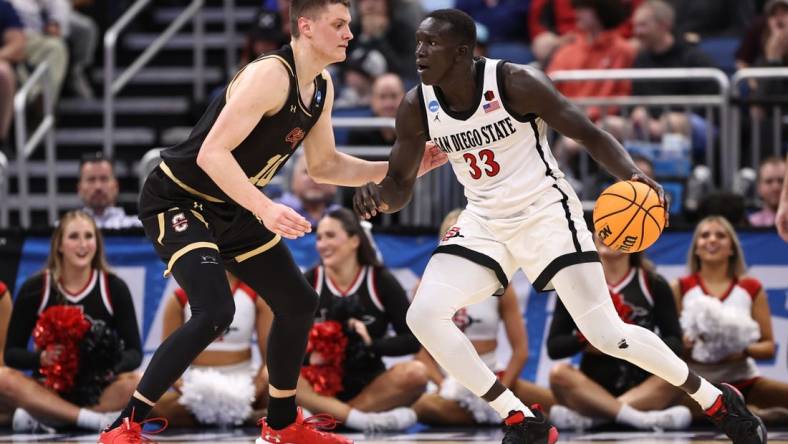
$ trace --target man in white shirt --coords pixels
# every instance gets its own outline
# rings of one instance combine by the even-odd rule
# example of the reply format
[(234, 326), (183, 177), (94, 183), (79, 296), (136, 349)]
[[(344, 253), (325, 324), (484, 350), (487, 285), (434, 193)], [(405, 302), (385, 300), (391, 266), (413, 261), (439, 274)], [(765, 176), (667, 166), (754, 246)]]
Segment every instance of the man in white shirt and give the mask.
[(137, 216), (127, 215), (122, 207), (116, 205), (119, 187), (111, 161), (98, 152), (83, 157), (80, 164), (80, 175), (77, 190), (84, 205), (83, 210), (92, 215), (99, 229), (120, 229), (143, 226)]

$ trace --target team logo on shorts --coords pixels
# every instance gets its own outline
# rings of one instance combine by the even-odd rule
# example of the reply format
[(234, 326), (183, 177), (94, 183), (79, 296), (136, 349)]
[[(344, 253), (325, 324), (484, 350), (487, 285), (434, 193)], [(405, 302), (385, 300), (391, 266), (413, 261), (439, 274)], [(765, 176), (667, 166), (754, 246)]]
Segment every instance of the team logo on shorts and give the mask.
[(291, 150), (294, 150), (301, 141), (305, 136), (305, 132), (299, 127), (296, 127), (289, 132), (284, 140), (291, 145)]
[(188, 221), (183, 213), (178, 213), (172, 217), (172, 225), (173, 229), (177, 232), (181, 232), (185, 231), (188, 227)]
[(478, 321), (471, 317), (468, 313), (466, 308), (462, 308), (456, 312), (452, 319), (453, 323), (462, 331), (465, 332), (467, 328)]
[(442, 239), (442, 242), (446, 242), (450, 239), (458, 237), (464, 237), (464, 236), (460, 234), (460, 227), (458, 226), (453, 226), (445, 233)]

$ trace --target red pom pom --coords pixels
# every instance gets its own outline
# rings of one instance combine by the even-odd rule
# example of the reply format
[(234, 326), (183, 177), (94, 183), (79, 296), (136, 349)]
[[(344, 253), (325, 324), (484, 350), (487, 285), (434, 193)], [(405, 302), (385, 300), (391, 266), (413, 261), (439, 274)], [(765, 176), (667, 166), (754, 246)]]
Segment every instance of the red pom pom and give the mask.
[(304, 366), (300, 373), (312, 386), (317, 393), (328, 396), (332, 396), (342, 391), (343, 365), (347, 343), (347, 338), (340, 323), (335, 321), (327, 321), (314, 324), (309, 334), (307, 349), (307, 353), (318, 353), (322, 359), (320, 364)]
[(39, 317), (32, 333), (34, 343), (39, 350), (52, 350), (59, 345), (63, 350), (54, 363), (48, 366), (43, 366), (38, 370), (45, 378), (44, 384), (60, 393), (67, 392), (72, 388), (79, 366), (79, 343), (91, 326), (90, 322), (86, 319), (80, 307), (59, 305), (48, 308)]

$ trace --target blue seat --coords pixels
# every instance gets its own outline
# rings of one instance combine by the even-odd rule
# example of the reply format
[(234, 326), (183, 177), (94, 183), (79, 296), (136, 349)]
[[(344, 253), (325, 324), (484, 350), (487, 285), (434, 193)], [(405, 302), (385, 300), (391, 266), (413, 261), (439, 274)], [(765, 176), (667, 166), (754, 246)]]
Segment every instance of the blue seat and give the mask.
[(701, 50), (714, 60), (718, 67), (730, 75), (736, 71), (734, 54), (739, 44), (739, 39), (735, 37), (710, 37), (702, 40), (698, 45)]
[(524, 64), (532, 62), (534, 58), (533, 54), (528, 46), (524, 43), (512, 42), (499, 42), (497, 43), (492, 43), (488, 46), (487, 51), (488, 57), (496, 59), (504, 59), (515, 63)]

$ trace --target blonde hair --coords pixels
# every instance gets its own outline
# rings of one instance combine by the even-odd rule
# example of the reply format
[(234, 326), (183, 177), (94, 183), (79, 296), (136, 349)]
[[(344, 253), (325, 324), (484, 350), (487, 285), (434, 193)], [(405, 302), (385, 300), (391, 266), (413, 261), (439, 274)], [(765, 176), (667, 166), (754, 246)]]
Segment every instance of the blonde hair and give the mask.
[(462, 211), (462, 208), (456, 208), (448, 212), (441, 223), (439, 230), (439, 238), (443, 236), (457, 221)]
[(700, 259), (696, 253), (697, 249), (697, 242), (700, 234), (701, 228), (704, 224), (715, 222), (721, 225), (731, 240), (733, 252), (728, 261), (728, 275), (734, 278), (744, 275), (747, 267), (740, 241), (731, 223), (725, 217), (718, 215), (711, 215), (701, 220), (696, 226), (691, 243), (687, 258), (687, 267), (692, 274), (694, 274), (700, 271)]
[(108, 272), (109, 268), (104, 253), (104, 247), (102, 235), (98, 229), (93, 218), (88, 214), (81, 210), (74, 210), (66, 213), (60, 218), (51, 238), (50, 249), (45, 268), (51, 273), (52, 279), (57, 280), (61, 277), (63, 266), (63, 257), (59, 250), (62, 245), (66, 225), (72, 221), (80, 218), (88, 220), (94, 232), (96, 242), (96, 250), (91, 263), (92, 268), (96, 269), (103, 272)]

